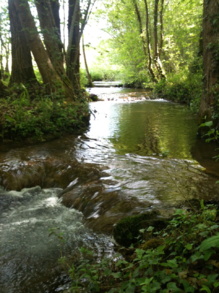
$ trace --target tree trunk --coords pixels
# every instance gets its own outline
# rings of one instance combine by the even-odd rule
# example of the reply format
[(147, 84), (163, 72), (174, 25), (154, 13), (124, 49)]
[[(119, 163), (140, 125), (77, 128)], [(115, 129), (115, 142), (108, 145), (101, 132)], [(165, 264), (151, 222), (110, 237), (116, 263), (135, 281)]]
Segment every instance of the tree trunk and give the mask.
[[(159, 1), (161, 0), (154, 0), (154, 63), (157, 69), (158, 74), (159, 78), (164, 79), (165, 77), (165, 73), (164, 75), (162, 63), (160, 59), (160, 52), (159, 43), (161, 46), (161, 40), (158, 39), (158, 24), (159, 6)], [(163, 2), (162, 0), (162, 5), (160, 13), (163, 11)], [(161, 34), (160, 37), (162, 37)]]
[(10, 84), (17, 83), (22, 83), (26, 85), (35, 84), (37, 83), (36, 77), (34, 73), (30, 49), (28, 45), (25, 32), (22, 27), (18, 14), (16, 7), (15, 0), (9, 0), (8, 6), (9, 8), (10, 27), (11, 35), (12, 60), (12, 70), (10, 80)]
[[(39, 18), (41, 30), (44, 38), (44, 42), (51, 61), (57, 73), (62, 76), (64, 74), (63, 57), (62, 51), (61, 48), (63, 47), (61, 42), (60, 35), (60, 24), (58, 24), (58, 21), (60, 21), (59, 16), (59, 6), (57, 6), (57, 1), (54, 2), (50, 0), (36, 0), (34, 1), (36, 6)], [(53, 6), (50, 4), (53, 3)]]
[(7, 88), (3, 83), (1, 79), (0, 80), (0, 97), (3, 98), (7, 95)]
[(150, 30), (149, 32), (149, 16), (148, 5), (147, 0), (144, 0), (145, 7), (146, 21), (146, 43), (148, 55), (148, 70), (151, 76), (153, 82), (157, 82), (157, 80), (155, 76), (154, 72), (152, 68), (152, 64), (151, 49)]
[(23, 29), (26, 33), (27, 38), (27, 42), (34, 57), (40, 72), (48, 93), (61, 92), (68, 98), (74, 98), (74, 93), (69, 81), (62, 78), (60, 76), (56, 71), (42, 42), (39, 36), (32, 14), (31, 15), (29, 4), (27, 0), (14, 0), (15, 2), (18, 13)]
[[(219, 17), (218, 19), (219, 11), (219, 1), (213, 0), (204, 0), (203, 17), (203, 60), (204, 82), (204, 87), (203, 94), (200, 106), (200, 118), (212, 119), (212, 116), (216, 113), (218, 117), (219, 107), (218, 102), (219, 104), (219, 46), (218, 42), (219, 36)], [(217, 123), (219, 120), (217, 117)]]
[(159, 35), (160, 35), (159, 39), (158, 48), (158, 52), (159, 58), (161, 58), (161, 54), (163, 49), (163, 41), (164, 25), (163, 17), (164, 11), (164, 0), (161, 0), (160, 7), (159, 21), (160, 23), (160, 31)]
[(76, 91), (76, 92), (80, 93), (80, 47), (79, 49), (80, 43), (80, 1), (78, 0), (69, 0), (69, 5), (68, 26), (68, 33), (69, 37), (67, 53), (66, 60), (67, 71), (67, 75)]
[(84, 61), (86, 72), (87, 77), (88, 81), (88, 86), (91, 87), (93, 86), (93, 83), (92, 78), (90, 74), (87, 62), (86, 54), (85, 49), (84, 38), (82, 38), (82, 48)]
[(95, 0), (88, 0), (85, 8), (82, 12), (80, 6), (80, 0), (69, 0), (69, 4), (68, 27), (68, 33), (69, 37), (67, 53), (66, 58), (67, 71), (67, 75), (71, 81), (74, 88), (80, 93), (81, 86), (80, 83), (80, 41), (82, 37), (83, 32), (88, 20), (90, 13), (95, 2)]
[(145, 59), (148, 60), (147, 67), (147, 69), (151, 78), (152, 81), (155, 82), (157, 81), (153, 70), (152, 67), (152, 62), (150, 45), (150, 41), (149, 24), (149, 16), (148, 9), (147, 0), (144, 0), (146, 17), (146, 37), (145, 39), (144, 32), (142, 19), (138, 5), (136, 1), (137, 0), (132, 0), (134, 7), (138, 23), (139, 27), (139, 33), (141, 37), (142, 41), (144, 56), (145, 54)]
[(57, 34), (58, 34), (58, 37), (60, 41), (60, 43), (62, 43), (61, 40), (61, 29), (60, 16), (59, 12), (60, 8), (59, 0), (50, 0), (50, 3), (51, 7), (54, 20)]

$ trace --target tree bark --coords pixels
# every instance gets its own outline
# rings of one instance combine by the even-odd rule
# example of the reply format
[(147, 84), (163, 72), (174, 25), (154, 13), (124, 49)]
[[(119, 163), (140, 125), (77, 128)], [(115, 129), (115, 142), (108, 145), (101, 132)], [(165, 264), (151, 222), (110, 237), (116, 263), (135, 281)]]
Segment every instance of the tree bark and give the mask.
[(40, 38), (32, 15), (30, 9), (29, 4), (27, 0), (14, 0), (23, 29), (26, 33), (27, 38), (27, 42), (34, 57), (40, 72), (48, 93), (52, 93), (57, 92), (64, 94), (68, 98), (75, 98), (74, 92), (72, 88), (68, 79), (64, 77), (60, 77), (60, 76), (56, 71), (52, 63), (47, 51), (44, 46)]
[(163, 17), (164, 11), (164, 0), (161, 0), (160, 5), (160, 12), (159, 17), (160, 27), (160, 31), (159, 35), (160, 34), (158, 46), (158, 52), (159, 58), (161, 58), (161, 54), (163, 49), (163, 41), (164, 25)]
[(154, 72), (152, 68), (152, 64), (151, 47), (150, 33), (149, 28), (149, 16), (148, 5), (147, 0), (144, 0), (145, 7), (146, 21), (146, 43), (148, 55), (148, 70), (151, 76), (153, 82), (157, 82), (157, 80), (155, 76)]
[(68, 42), (68, 47), (66, 57), (67, 75), (71, 81), (74, 88), (79, 92), (81, 87), (80, 82), (80, 41), (82, 37), (84, 29), (87, 23), (90, 13), (95, 2), (95, 0), (88, 0), (85, 8), (82, 13), (80, 6), (80, 0), (69, 0), (68, 30), (69, 41)]
[[(219, 11), (219, 0), (204, 0), (203, 13), (203, 60), (204, 82), (204, 87), (203, 94), (200, 106), (200, 118), (212, 119), (213, 114), (217, 113), (217, 117), (218, 117), (219, 107), (218, 102), (219, 104), (219, 46), (218, 42), (219, 36), (219, 17), (218, 19)], [(219, 118), (216, 117), (217, 123), (219, 120)]]
[[(163, 68), (162, 63), (160, 57), (160, 51), (159, 44), (162, 44), (160, 39), (160, 41), (159, 42), (158, 33), (158, 19), (159, 11), (161, 14), (161, 12), (163, 9), (163, 4), (160, 11), (159, 10), (159, 1), (161, 0), (154, 0), (154, 37), (154, 63), (157, 69), (158, 74), (159, 78), (164, 79), (165, 79), (165, 75), (163, 71)], [(163, 3), (163, 1), (162, 0), (162, 5)], [(162, 35), (159, 36), (162, 37)]]
[(9, 0), (8, 4), (9, 12), (10, 24), (11, 38), (12, 60), (12, 70), (10, 78), (10, 84), (17, 83), (22, 83), (26, 85), (30, 86), (30, 84), (36, 84), (37, 82), (35, 74), (33, 68), (32, 60), (29, 46), (26, 38), (26, 34), (21, 24), (16, 7), (15, 0)]
[(143, 23), (139, 8), (137, 3), (136, 0), (132, 0), (134, 7), (138, 23), (139, 27), (139, 33), (141, 37), (142, 41), (144, 56), (145, 54), (145, 59), (148, 60), (147, 65), (147, 69), (151, 78), (151, 79), (153, 82), (157, 82), (154, 72), (152, 68), (151, 47), (150, 41), (149, 24), (149, 17), (147, 0), (144, 0), (145, 8), (146, 26), (146, 39), (144, 35)]
[(50, 3), (52, 12), (54, 19), (56, 30), (56, 31), (58, 35), (58, 37), (60, 41), (60, 43), (62, 43), (61, 40), (61, 26), (59, 10), (60, 10), (60, 5), (59, 0), (50, 0)]
[[(60, 75), (64, 75), (63, 56), (61, 48), (63, 47), (62, 44), (60, 36), (60, 27), (59, 10), (59, 6), (57, 6), (57, 1), (51, 2), (51, 0), (36, 0), (34, 1), (36, 6), (39, 18), (41, 30), (44, 38), (44, 42), (51, 61), (55, 69)], [(53, 7), (52, 5), (51, 3), (53, 3)]]
[(144, 37), (143, 26), (141, 14), (137, 3), (136, 0), (133, 0), (134, 10), (135, 8), (135, 13), (137, 18), (139, 30), (139, 33), (141, 37), (142, 41), (142, 45), (145, 57), (147, 55), (146, 50), (145, 42)]
[(87, 62), (86, 54), (85, 49), (84, 38), (82, 38), (82, 48), (84, 61), (86, 72), (87, 77), (88, 81), (88, 86), (91, 87), (93, 86), (93, 83), (92, 78), (90, 74), (89, 69)]
[(3, 83), (1, 79), (0, 80), (0, 97), (3, 98), (7, 95), (7, 88)]
[(69, 36), (67, 53), (66, 60), (67, 71), (67, 75), (76, 91), (77, 92), (79, 93), (80, 89), (80, 35), (80, 0), (69, 0), (69, 5), (68, 26), (68, 36)]

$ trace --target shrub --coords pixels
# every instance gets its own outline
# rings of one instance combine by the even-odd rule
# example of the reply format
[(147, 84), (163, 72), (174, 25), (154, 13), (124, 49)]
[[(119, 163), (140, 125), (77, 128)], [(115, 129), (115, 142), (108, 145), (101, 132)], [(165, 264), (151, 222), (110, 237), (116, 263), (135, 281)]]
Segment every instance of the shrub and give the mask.
[(154, 93), (160, 97), (176, 102), (183, 103), (189, 106), (194, 112), (198, 112), (201, 97), (202, 93), (202, 78), (200, 73), (193, 74), (189, 74), (187, 77), (181, 73), (180, 75), (175, 74), (171, 76), (168, 76), (167, 80), (162, 80), (157, 84), (154, 87)]
[(87, 103), (79, 103), (67, 101), (60, 97), (37, 96), (34, 100), (30, 99), (28, 93), (24, 90), (18, 97), (12, 96), (1, 100), (0, 109), (1, 113), (0, 120), (0, 135), (1, 139), (21, 140), (31, 138), (33, 141), (38, 140), (44, 140), (48, 137), (55, 137), (60, 135), (63, 133), (73, 133), (82, 130), (88, 125), (89, 117), (89, 111)]

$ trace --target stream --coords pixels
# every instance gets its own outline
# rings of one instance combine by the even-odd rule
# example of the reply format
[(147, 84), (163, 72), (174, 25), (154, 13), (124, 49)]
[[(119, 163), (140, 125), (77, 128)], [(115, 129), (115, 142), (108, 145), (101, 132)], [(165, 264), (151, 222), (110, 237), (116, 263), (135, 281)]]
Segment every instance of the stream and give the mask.
[(40, 293), (67, 292), (70, 281), (63, 266), (58, 261), (60, 257), (67, 257), (70, 263), (76, 264), (82, 256), (79, 248), (84, 247), (93, 250), (97, 259), (104, 255), (113, 258), (114, 246), (112, 235), (113, 225), (124, 216), (155, 210), (167, 216), (173, 213), (174, 209), (183, 206), (192, 199), (219, 200), (219, 186), (216, 182), (219, 176), (219, 164), (212, 158), (218, 153), (214, 144), (206, 144), (196, 137), (197, 122), (194, 116), (186, 107), (160, 99), (149, 99), (147, 91), (100, 86), (89, 90), (103, 101), (90, 103), (91, 115), (90, 126), (86, 133), (78, 136), (68, 135), (54, 141), (25, 146), (20, 143), (3, 143), (0, 147), (0, 293)]

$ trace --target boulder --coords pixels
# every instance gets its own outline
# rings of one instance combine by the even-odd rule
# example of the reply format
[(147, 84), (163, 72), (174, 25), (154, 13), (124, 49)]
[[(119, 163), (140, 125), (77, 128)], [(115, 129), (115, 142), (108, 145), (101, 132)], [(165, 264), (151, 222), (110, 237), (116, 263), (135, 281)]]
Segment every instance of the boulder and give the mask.
[(113, 235), (116, 242), (120, 245), (127, 247), (138, 242), (139, 242), (139, 240), (144, 238), (144, 240), (149, 239), (152, 237), (152, 233), (146, 230), (151, 226), (154, 227), (153, 232), (159, 231), (163, 229), (167, 226), (168, 222), (168, 219), (164, 218), (161, 217), (158, 212), (154, 211), (150, 211), (150, 212), (132, 216), (121, 219), (115, 226), (113, 231)]

